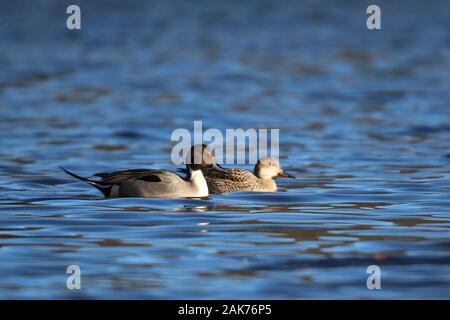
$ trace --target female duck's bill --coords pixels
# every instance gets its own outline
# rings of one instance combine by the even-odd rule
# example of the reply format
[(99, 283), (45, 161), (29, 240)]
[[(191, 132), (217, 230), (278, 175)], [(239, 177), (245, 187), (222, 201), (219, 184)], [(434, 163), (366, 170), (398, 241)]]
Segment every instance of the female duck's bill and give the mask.
[[(136, 197), (159, 198), (207, 197), (209, 194), (208, 186), (201, 170), (210, 167), (216, 170), (223, 170), (215, 165), (215, 159), (211, 150), (204, 145), (200, 148), (196, 148), (194, 152), (188, 155), (187, 164), (187, 173), (184, 178), (168, 170), (135, 169), (120, 171), (109, 173), (98, 173), (93, 175), (102, 178), (99, 180), (95, 180), (79, 176), (61, 167), (63, 171), (72, 176), (93, 186), (102, 192), (105, 197)], [(194, 158), (198, 159), (196, 152), (201, 152), (201, 163), (193, 163)]]

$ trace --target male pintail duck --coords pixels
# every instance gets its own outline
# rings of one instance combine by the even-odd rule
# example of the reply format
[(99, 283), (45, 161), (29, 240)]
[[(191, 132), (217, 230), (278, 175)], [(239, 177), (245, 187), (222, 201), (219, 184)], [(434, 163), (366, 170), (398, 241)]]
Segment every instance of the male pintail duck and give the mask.
[[(186, 176), (182, 177), (168, 170), (135, 169), (120, 171), (109, 173), (98, 173), (93, 175), (100, 177), (100, 180), (94, 180), (84, 177), (79, 176), (61, 167), (64, 172), (95, 187), (103, 193), (105, 197), (134, 197), (157, 198), (174, 198), (207, 197), (209, 193), (207, 185), (201, 169), (210, 168), (214, 170), (224, 171), (220, 167), (215, 164), (212, 152), (206, 145), (203, 145), (195, 151), (189, 153), (188, 158), (192, 161), (186, 161)], [(194, 161), (194, 159), (201, 159), (201, 161)], [(201, 156), (197, 153), (201, 151)]]
[[(218, 167), (224, 170), (213, 170), (207, 167), (202, 169), (205, 178), (207, 183), (210, 194), (219, 194), (229, 192), (243, 191), (266, 192), (273, 192), (277, 191), (277, 185), (273, 178), (280, 177), (284, 177), (295, 178), (295, 176), (283, 171), (283, 170), (278, 160), (272, 157), (263, 157), (256, 164), (253, 172), (245, 169), (237, 168), (223, 168), (220, 166)], [(178, 170), (185, 172), (184, 168)]]

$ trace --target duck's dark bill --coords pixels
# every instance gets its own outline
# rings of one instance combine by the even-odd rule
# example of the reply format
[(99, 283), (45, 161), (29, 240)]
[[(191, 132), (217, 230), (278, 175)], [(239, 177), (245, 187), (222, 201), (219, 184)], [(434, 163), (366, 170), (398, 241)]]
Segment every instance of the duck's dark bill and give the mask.
[(279, 177), (294, 178), (294, 179), (297, 178), (293, 175), (286, 172), (282, 172), (278, 174)]
[(214, 163), (212, 166), (213, 169), (221, 172), (227, 172), (225, 168), (222, 167), (218, 164)]

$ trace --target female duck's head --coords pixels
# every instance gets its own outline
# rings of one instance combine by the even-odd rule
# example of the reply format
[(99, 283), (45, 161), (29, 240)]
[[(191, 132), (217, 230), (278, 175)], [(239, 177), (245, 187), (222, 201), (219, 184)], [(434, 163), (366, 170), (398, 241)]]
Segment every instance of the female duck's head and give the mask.
[(271, 179), (277, 177), (284, 177), (295, 178), (295, 176), (283, 171), (283, 170), (278, 160), (272, 157), (264, 157), (259, 160), (255, 166), (254, 170), (254, 174), (260, 178), (265, 179)]

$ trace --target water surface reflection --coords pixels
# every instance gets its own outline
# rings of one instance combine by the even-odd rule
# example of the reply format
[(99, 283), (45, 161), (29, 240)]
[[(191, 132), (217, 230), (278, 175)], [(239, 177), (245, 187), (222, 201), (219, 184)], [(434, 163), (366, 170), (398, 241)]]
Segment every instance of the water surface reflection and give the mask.
[[(382, 2), (385, 28), (379, 34), (366, 31), (362, 21), (350, 17), (364, 17), (366, 3), (355, 1), (318, 5), (314, 1), (273, 3), (250, 2), (155, 4), (130, 1), (125, 5), (86, 1), (79, 2), (85, 13), (82, 33), (67, 33), (53, 16), (66, 11), (62, 3), (42, 0), (38, 4), (2, 4), (0, 43), (0, 298), (10, 298), (450, 298), (450, 183), (449, 71), (450, 63), (448, 2), (440, 1), (425, 4), (415, 1), (406, 7)], [(136, 167), (171, 168), (169, 137), (174, 128), (192, 128), (193, 121), (202, 119), (206, 128), (280, 128), (282, 165), (299, 178), (295, 180), (280, 180), (280, 191), (272, 194), (243, 192), (200, 199), (102, 199), (97, 192), (61, 173), (57, 167), (60, 163), (82, 174)], [(369, 291), (366, 287), (366, 267), (374, 263), (382, 267), (382, 291)], [(67, 265), (78, 264), (82, 270), (82, 291), (66, 290)], [(33, 13), (33, 19), (21, 18)]]

